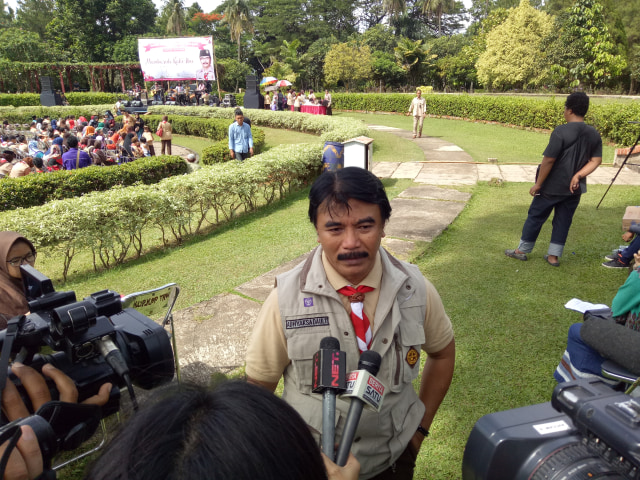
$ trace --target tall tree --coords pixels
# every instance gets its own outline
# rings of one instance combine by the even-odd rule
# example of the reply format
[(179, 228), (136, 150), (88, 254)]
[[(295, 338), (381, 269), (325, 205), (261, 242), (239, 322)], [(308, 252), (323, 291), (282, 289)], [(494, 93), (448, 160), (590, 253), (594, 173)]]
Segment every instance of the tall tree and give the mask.
[(170, 13), (167, 20), (166, 33), (169, 35), (181, 36), (186, 29), (186, 24), (184, 6), (181, 0), (169, 0), (168, 6)]
[(54, 0), (18, 0), (17, 4), (16, 25), (25, 30), (37, 33), (40, 39), (44, 39), (47, 25), (51, 20), (52, 13), (54, 9), (55, 4)]
[(0, 28), (8, 28), (14, 20), (14, 12), (12, 8), (8, 6), (4, 0), (0, 0)]
[(253, 33), (253, 24), (251, 19), (251, 15), (248, 4), (243, 0), (229, 0), (226, 6), (224, 14), (224, 21), (229, 25), (231, 38), (237, 43), (238, 54), (237, 52), (237, 61), (241, 62), (241, 36), (246, 31)]
[(455, 0), (422, 0), (418, 3), (423, 14), (431, 15), (436, 17), (438, 26), (437, 31), (439, 37), (442, 32), (442, 20), (443, 14), (452, 11), (455, 6)]
[(327, 82), (335, 85), (341, 80), (348, 92), (352, 81), (356, 82), (370, 78), (371, 74), (371, 53), (369, 47), (365, 45), (360, 46), (355, 44), (341, 43), (332, 46), (325, 58), (324, 72)]
[(476, 65), (479, 80), (490, 88), (525, 88), (539, 84), (545, 79), (544, 60), (545, 53), (540, 48), (544, 39), (550, 34), (553, 28), (553, 19), (545, 13), (534, 9), (527, 0), (522, 0), (517, 8), (509, 10), (509, 14), (504, 22), (496, 27), (486, 37), (486, 51), (481, 54)]
[(562, 42), (573, 47), (575, 54), (570, 63), (564, 65), (572, 79), (572, 85), (576, 86), (583, 83), (591, 87), (602, 85), (613, 77), (619, 75), (626, 66), (626, 60), (618, 54), (616, 46), (613, 42), (604, 18), (602, 5), (596, 0), (576, 0), (570, 11), (566, 25), (562, 33)]
[(152, 19), (156, 17), (156, 10), (152, 0), (120, 0), (116, 2), (109, 0), (94, 0), (90, 2), (83, 0), (56, 0), (55, 7), (51, 15), (51, 20), (46, 29), (46, 37), (55, 54), (56, 60), (75, 62), (98, 62), (111, 60), (113, 48), (116, 43), (128, 36), (142, 36), (154, 27)]

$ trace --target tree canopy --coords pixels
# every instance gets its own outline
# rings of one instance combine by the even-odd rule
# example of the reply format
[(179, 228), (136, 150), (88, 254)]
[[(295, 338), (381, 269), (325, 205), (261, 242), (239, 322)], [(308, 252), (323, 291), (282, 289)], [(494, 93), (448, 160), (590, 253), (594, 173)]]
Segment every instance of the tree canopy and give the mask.
[[(225, 0), (213, 11), (207, 12), (194, 0), (165, 0), (159, 11), (151, 0), (17, 0), (16, 12), (0, 0), (0, 62), (13, 67), (0, 72), (1, 89), (31, 89), (37, 68), (21, 62), (48, 62), (52, 64), (137, 63), (137, 37), (213, 36), (221, 83), (228, 89), (243, 87), (245, 74), (271, 75), (291, 81), (295, 87), (320, 89), (331, 85), (337, 88), (378, 91), (430, 85), (436, 90), (475, 90), (540, 89), (562, 91), (578, 88), (636, 93), (640, 69), (640, 0), (473, 0), (467, 10), (461, 0)], [(69, 74), (86, 89), (97, 86), (86, 68), (77, 68)], [(110, 78), (106, 84), (114, 88), (122, 83)], [(132, 72), (136, 81), (141, 81), (140, 72)]]

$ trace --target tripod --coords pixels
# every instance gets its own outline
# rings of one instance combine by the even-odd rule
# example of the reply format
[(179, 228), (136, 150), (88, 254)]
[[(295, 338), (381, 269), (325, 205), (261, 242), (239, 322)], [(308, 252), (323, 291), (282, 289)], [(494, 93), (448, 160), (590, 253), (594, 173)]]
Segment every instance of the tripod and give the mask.
[[(640, 134), (639, 134), (635, 141), (632, 147), (630, 148), (628, 153), (616, 174), (613, 178), (609, 186), (603, 195), (600, 201), (596, 207), (597, 210), (618, 176), (622, 169), (626, 164), (629, 158), (634, 151), (635, 147), (640, 143)], [(640, 124), (640, 121), (630, 121), (629, 124)]]

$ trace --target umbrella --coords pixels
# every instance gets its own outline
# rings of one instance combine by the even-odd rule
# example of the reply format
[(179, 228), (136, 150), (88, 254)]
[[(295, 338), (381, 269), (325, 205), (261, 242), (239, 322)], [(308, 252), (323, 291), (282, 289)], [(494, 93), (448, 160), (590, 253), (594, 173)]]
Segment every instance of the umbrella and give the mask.
[(292, 84), (290, 81), (286, 80), (280, 80), (275, 83), (275, 86), (280, 87), (291, 86)]
[(260, 85), (269, 85), (273, 84), (277, 82), (277, 78), (268, 76), (262, 79), (262, 80), (260, 83)]

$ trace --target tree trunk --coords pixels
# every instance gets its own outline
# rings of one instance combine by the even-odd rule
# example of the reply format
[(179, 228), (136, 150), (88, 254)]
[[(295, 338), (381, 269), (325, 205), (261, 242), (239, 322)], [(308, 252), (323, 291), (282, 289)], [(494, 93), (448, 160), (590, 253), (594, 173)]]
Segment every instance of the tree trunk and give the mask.
[(630, 79), (630, 86), (629, 90), (628, 95), (633, 95), (636, 89), (635, 83), (635, 79), (636, 78), (632, 77)]

